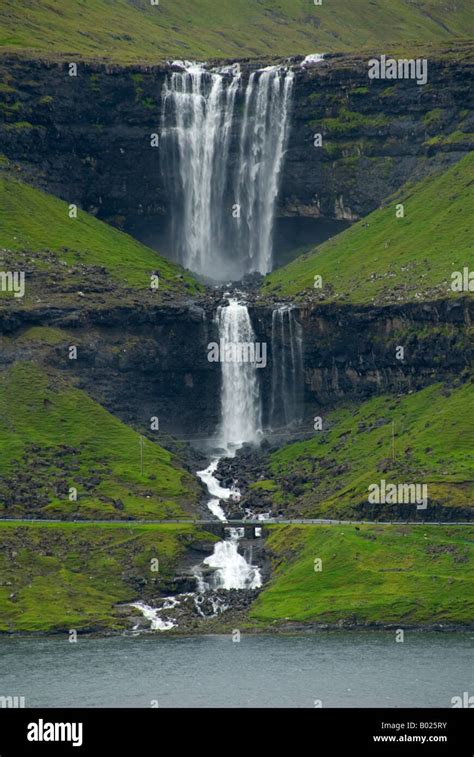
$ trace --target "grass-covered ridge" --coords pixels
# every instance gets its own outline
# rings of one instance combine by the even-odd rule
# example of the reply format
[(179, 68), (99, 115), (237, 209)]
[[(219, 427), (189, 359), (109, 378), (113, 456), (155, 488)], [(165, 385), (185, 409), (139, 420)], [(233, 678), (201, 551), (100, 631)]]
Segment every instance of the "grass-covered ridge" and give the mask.
[[(212, 543), (214, 536), (191, 525), (168, 524), (164, 525), (130, 524), (103, 526), (88, 524), (23, 524), (13, 523), (0, 523), (0, 631), (18, 631), (119, 630), (128, 626), (114, 605), (158, 594), (164, 582), (174, 576), (177, 562), (189, 547), (198, 541)], [(152, 560), (158, 560), (159, 571), (151, 571)]]
[[(405, 520), (423, 519), (464, 520), (474, 515), (474, 432), (472, 426), (474, 407), (474, 385), (470, 382), (451, 390), (438, 384), (404, 396), (379, 396), (359, 404), (353, 403), (323, 415), (323, 431), (316, 431), (310, 440), (292, 443), (271, 454), (269, 465), (271, 476), (266, 483), (266, 492), (276, 508), (283, 507), (285, 514), (296, 516), (387, 520), (401, 518)], [(414, 504), (368, 504), (368, 485), (380, 483), (382, 478), (388, 483), (411, 483), (428, 484), (428, 510), (418, 511)]]
[[(472, 266), (472, 241), (474, 234), (474, 153), (470, 153), (445, 172), (427, 178), (416, 184), (407, 184), (382, 207), (309, 253), (268, 275), (263, 285), (263, 294), (281, 297), (314, 298), (320, 301), (338, 301), (364, 304), (415, 301), (419, 299), (437, 299), (460, 295), (451, 288), (453, 272), (462, 272), (464, 267)], [(315, 276), (322, 276), (322, 288), (315, 286)], [(397, 207), (402, 204), (404, 217), (397, 217)]]
[(27, 49), (43, 53), (76, 53), (90, 57), (106, 57), (125, 62), (140, 60), (158, 60), (167, 57), (240, 57), (260, 55), (287, 55), (350, 50), (373, 46), (383, 49), (398, 42), (433, 42), (473, 36), (474, 23), (469, 0), (381, 0), (377, 3), (370, 3), (366, 0), (333, 0), (316, 7), (311, 0), (279, 0), (269, 3), (253, 0), (162, 0), (155, 6), (148, 0), (75, 0), (25, 0), (21, 3), (11, 0), (3, 0), (0, 16), (0, 45), (8, 49)]
[(425, 626), (434, 624), (472, 626), (474, 621), (473, 578), (474, 544), (474, 527), (361, 525), (357, 527), (345, 526), (271, 526), (267, 546), (272, 555), (273, 573), (271, 581), (252, 607), (251, 616), (257, 623), (276, 624), (291, 622), (336, 623), (371, 625)]
[[(84, 289), (84, 295), (97, 299), (96, 291), (103, 297), (117, 296), (118, 291), (128, 289), (136, 294), (159, 297), (162, 292), (183, 293), (196, 292), (200, 288), (190, 274), (126, 234), (111, 227), (78, 208), (76, 218), (70, 218), (69, 204), (51, 195), (13, 178), (7, 171), (0, 174), (0, 252), (2, 270), (15, 270), (26, 271), (26, 293), (23, 302), (29, 303), (37, 297), (43, 300), (59, 291), (62, 304), (67, 304), (68, 296), (78, 302), (77, 292)], [(159, 289), (151, 291), (151, 275), (159, 274)], [(2, 296), (12, 299), (11, 292)]]
[[(60, 376), (47, 374), (33, 364), (18, 362), (0, 374), (0, 517), (19, 517), (113, 519), (131, 518), (160, 519), (188, 517), (199, 498), (199, 490), (193, 477), (180, 466), (179, 461), (168, 451), (146, 438), (143, 443), (143, 474), (141, 468), (140, 436), (91, 399), (83, 391), (73, 388)], [(71, 498), (71, 488), (77, 489), (77, 499)]]

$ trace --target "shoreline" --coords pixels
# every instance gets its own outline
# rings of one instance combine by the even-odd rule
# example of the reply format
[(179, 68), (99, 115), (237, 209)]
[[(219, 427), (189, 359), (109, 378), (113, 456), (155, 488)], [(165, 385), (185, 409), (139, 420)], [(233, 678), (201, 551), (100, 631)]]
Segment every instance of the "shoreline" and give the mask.
[[(304, 623), (292, 622), (282, 626), (278, 626), (260, 628), (252, 627), (238, 629), (242, 636), (278, 636), (315, 635), (326, 632), (335, 633), (341, 632), (350, 633), (358, 633), (395, 632), (399, 630), (415, 633), (474, 633), (474, 622), (468, 625), (435, 623), (426, 625), (380, 624), (344, 624)], [(190, 638), (198, 636), (227, 636), (232, 635), (235, 623), (228, 626), (224, 626), (199, 630), (186, 629), (181, 631), (177, 628), (166, 631), (153, 630), (149, 629), (110, 631), (105, 630), (77, 631), (78, 638), (98, 638), (102, 639), (123, 637), (136, 638), (153, 636), (159, 638)], [(69, 634), (70, 629), (53, 631), (0, 631), (0, 641), (5, 638), (22, 638), (26, 637), (45, 638), (53, 638)]]

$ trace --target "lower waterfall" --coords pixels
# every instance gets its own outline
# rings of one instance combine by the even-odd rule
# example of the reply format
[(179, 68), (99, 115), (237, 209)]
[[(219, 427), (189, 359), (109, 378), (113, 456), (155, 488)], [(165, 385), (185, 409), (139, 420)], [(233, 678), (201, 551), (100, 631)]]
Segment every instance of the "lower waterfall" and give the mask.
[[(211, 513), (225, 525), (227, 519), (223, 505), (226, 501), (240, 499), (238, 487), (224, 488), (215, 475), (222, 456), (233, 457), (245, 443), (258, 443), (262, 435), (262, 425), (258, 370), (256, 362), (245, 358), (255, 354), (255, 337), (247, 306), (235, 298), (228, 298), (227, 304), (219, 307), (216, 318), (219, 336), (220, 362), (222, 368), (221, 405), (221, 418), (215, 442), (224, 454), (213, 456), (207, 468), (196, 473), (206, 487), (210, 497), (207, 506)], [(150, 624), (150, 631), (167, 631), (180, 626), (176, 616), (188, 604), (203, 618), (214, 617), (229, 608), (219, 591), (259, 589), (263, 584), (260, 568), (251, 564), (239, 550), (239, 543), (244, 535), (244, 529), (228, 527), (226, 538), (215, 544), (212, 555), (204, 559), (203, 564), (194, 566), (193, 573), (196, 583), (196, 591), (160, 599), (156, 608), (141, 601), (132, 604)], [(204, 579), (203, 571), (205, 567), (213, 570), (210, 582)]]
[(231, 456), (245, 443), (259, 443), (262, 433), (261, 407), (258, 371), (255, 361), (248, 360), (255, 351), (256, 340), (247, 307), (234, 298), (229, 298), (228, 305), (219, 307), (217, 314), (218, 331), (220, 340), (220, 349), (225, 353), (221, 355), (222, 375), (221, 398), (221, 420), (218, 432), (218, 443), (226, 450), (227, 456)]
[[(242, 359), (246, 355), (255, 354), (255, 336), (247, 306), (234, 298), (228, 298), (228, 304), (218, 308), (217, 319), (220, 349), (224, 351), (222, 358), (221, 419), (217, 436), (218, 445), (226, 450), (226, 456), (233, 456), (244, 443), (258, 443), (262, 434), (261, 403), (256, 363)], [(214, 554), (204, 560), (205, 564), (216, 569), (214, 575), (214, 587), (228, 589), (252, 589), (261, 587), (262, 581), (259, 568), (251, 565), (238, 551), (239, 541), (243, 535), (240, 529), (230, 528), (228, 538), (214, 546)], [(225, 513), (219, 500), (240, 499), (238, 488), (224, 489), (215, 476), (220, 457), (214, 457), (207, 469), (197, 474), (206, 485), (211, 496), (207, 508), (222, 521), (226, 521)]]

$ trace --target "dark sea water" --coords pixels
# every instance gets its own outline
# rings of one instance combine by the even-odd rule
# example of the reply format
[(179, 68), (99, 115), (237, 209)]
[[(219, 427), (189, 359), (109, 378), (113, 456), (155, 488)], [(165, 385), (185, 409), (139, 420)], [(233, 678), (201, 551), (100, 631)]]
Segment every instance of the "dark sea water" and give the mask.
[(425, 633), (405, 632), (405, 641), (397, 644), (394, 632), (321, 632), (316, 634), (292, 636), (242, 636), (238, 644), (229, 636), (166, 638), (156, 634), (137, 637), (81, 638), (74, 645), (66, 637), (4, 637), (0, 639), (0, 695), (24, 696), (28, 707), (151, 707), (153, 701), (163, 708), (176, 707), (290, 707), (313, 708), (317, 699), (326, 707), (451, 707), (451, 698), (474, 690), (472, 654), (474, 633)]

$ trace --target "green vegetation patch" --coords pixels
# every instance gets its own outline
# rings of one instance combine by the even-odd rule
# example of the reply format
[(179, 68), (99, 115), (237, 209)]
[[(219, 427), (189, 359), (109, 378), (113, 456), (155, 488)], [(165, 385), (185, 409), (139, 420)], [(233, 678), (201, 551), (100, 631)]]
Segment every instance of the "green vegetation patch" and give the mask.
[(251, 615), (256, 622), (279, 623), (290, 621), (371, 625), (396, 624), (402, 626), (443, 624), (473, 627), (474, 619), (474, 526), (419, 526), (345, 525), (341, 526), (269, 526), (270, 535), (266, 543), (272, 557), (273, 575), (270, 583), (252, 606)]
[(260, 55), (285, 55), (338, 51), (371, 47), (386, 51), (387, 46), (397, 43), (450, 41), (456, 37), (465, 39), (474, 36), (470, 0), (447, 0), (442, 4), (437, 0), (383, 0), (371, 4), (368, 12), (367, 0), (334, 0), (320, 8), (308, 0), (277, 0), (271, 3), (256, 2), (252, 0), (163, 0), (154, 6), (147, 0), (113, 0), (85, 0), (65, 3), (61, 0), (3, 0), (0, 15), (0, 44), (8, 49), (29, 49), (43, 54), (60, 53), (66, 56), (70, 51), (89, 57), (108, 57), (117, 61), (157, 60), (169, 57), (242, 57)]
[[(120, 298), (120, 291), (126, 289), (139, 290), (148, 295), (159, 297), (161, 292), (192, 293), (200, 291), (200, 287), (190, 274), (124, 233), (111, 227), (78, 208), (77, 218), (70, 218), (70, 208), (67, 203), (17, 180), (6, 174), (0, 175), (0, 247), (7, 251), (1, 255), (3, 270), (26, 270), (26, 301), (39, 297), (42, 301), (47, 294), (74, 292), (77, 302), (77, 291), (83, 287), (85, 291), (96, 291)], [(159, 275), (159, 289), (151, 293), (152, 274)], [(3, 298), (12, 298), (12, 293), (4, 293)], [(62, 305), (67, 301), (62, 297)]]
[[(351, 403), (323, 416), (323, 430), (314, 432), (313, 439), (290, 444), (271, 454), (269, 464), (277, 489), (265, 486), (276, 508), (282, 507), (286, 515), (293, 516), (390, 520), (400, 518), (412, 520), (418, 517), (446, 520), (465, 520), (472, 517), (474, 505), (474, 432), (471, 424), (474, 411), (474, 384), (468, 383), (453, 389), (447, 389), (438, 384), (403, 396), (379, 396), (359, 404)], [(418, 512), (415, 504), (368, 504), (368, 487), (383, 480), (389, 483), (412, 483), (427, 484), (428, 510)]]
[(386, 205), (305, 255), (268, 275), (265, 279), (262, 289), (263, 295), (314, 299), (318, 301), (338, 301), (367, 304), (382, 304), (459, 296), (459, 292), (451, 289), (453, 272), (461, 272), (472, 262), (472, 241), (474, 234), (474, 153), (471, 153), (446, 171), (415, 184), (407, 184)]
[(361, 128), (373, 130), (378, 130), (382, 127), (391, 124), (391, 119), (383, 113), (376, 114), (364, 114), (358, 111), (351, 111), (346, 108), (342, 108), (337, 117), (326, 118), (313, 121), (310, 125), (315, 128), (321, 127), (323, 134), (330, 138), (344, 137), (359, 132)]
[[(13, 523), (0, 523), (0, 631), (66, 631), (70, 629), (83, 630), (119, 630), (127, 625), (114, 605), (158, 595), (161, 588), (174, 574), (177, 562), (193, 544), (201, 540), (211, 544), (216, 537), (191, 525), (168, 524), (164, 525), (127, 524), (106, 526), (89, 524), (23, 524)], [(158, 571), (151, 569), (157, 565)]]
[(70, 344), (72, 337), (65, 331), (57, 328), (42, 326), (35, 326), (27, 329), (17, 338), (16, 343), (19, 344), (28, 344), (35, 343), (44, 344), (52, 346), (65, 343)]
[[(16, 363), (0, 375), (0, 517), (22, 517), (107, 519), (168, 519), (188, 517), (199, 498), (198, 486), (193, 477), (182, 468), (173, 454), (146, 438), (141, 446), (140, 435), (113, 416), (84, 392), (68, 385), (62, 377), (46, 373), (31, 363)], [(77, 489), (77, 499), (70, 492)]]
[(436, 146), (465, 145), (474, 146), (474, 132), (464, 132), (460, 130), (456, 130), (448, 134), (439, 134), (430, 138), (424, 142), (424, 146)]

